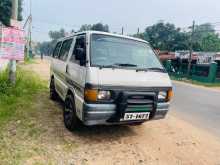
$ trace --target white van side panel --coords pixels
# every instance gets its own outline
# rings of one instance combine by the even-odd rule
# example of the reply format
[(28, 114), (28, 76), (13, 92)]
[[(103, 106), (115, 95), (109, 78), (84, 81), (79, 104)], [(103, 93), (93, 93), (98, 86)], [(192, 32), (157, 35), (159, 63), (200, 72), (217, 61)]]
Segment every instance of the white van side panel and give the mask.
[(87, 67), (86, 76), (86, 83), (88, 83), (98, 85), (99, 83), (99, 78), (97, 70), (97, 68), (89, 67)]
[(65, 81), (63, 80), (65, 80), (64, 76), (65, 76), (63, 72), (62, 74), (62, 70), (65, 70), (64, 66), (62, 66), (64, 62), (59, 61), (61, 60), (56, 59), (52, 59), (51, 66), (52, 70), (51, 68), (51, 77), (53, 74), (55, 86), (56, 91), (64, 102), (65, 98), (65, 96), (68, 89), (68, 87)]

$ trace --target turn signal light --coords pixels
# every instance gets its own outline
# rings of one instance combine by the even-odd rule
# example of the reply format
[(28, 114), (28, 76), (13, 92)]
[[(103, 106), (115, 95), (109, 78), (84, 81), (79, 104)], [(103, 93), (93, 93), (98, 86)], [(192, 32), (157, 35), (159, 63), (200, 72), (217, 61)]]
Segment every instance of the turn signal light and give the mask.
[(86, 89), (84, 93), (85, 100), (88, 101), (97, 101), (98, 91), (93, 89)]
[(173, 90), (171, 88), (167, 93), (167, 101), (170, 101), (174, 95)]

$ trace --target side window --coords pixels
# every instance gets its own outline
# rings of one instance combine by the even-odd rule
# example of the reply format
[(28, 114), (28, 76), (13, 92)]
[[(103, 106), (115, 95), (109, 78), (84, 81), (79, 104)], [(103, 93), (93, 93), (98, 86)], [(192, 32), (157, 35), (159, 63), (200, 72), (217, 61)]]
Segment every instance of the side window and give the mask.
[(65, 40), (62, 45), (59, 55), (59, 59), (65, 61), (67, 60), (69, 52), (73, 39), (67, 39), (69, 40)]
[(75, 55), (76, 57), (77, 52), (77, 48), (82, 48), (85, 53), (86, 51), (86, 36), (84, 35), (79, 35), (81, 36), (76, 36), (76, 40), (74, 48), (70, 61), (72, 62), (76, 62)]
[(62, 45), (62, 42), (58, 42), (54, 50), (53, 55), (54, 58), (58, 58), (59, 53), (61, 45)]

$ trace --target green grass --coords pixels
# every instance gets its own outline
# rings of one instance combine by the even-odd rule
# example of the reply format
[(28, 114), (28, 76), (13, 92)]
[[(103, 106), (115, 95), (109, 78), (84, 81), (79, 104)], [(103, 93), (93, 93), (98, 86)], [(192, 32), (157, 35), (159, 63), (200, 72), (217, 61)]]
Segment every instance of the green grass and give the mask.
[(42, 81), (37, 75), (32, 73), (32, 72), (22, 70), (21, 68), (18, 68), (17, 72), (16, 85), (13, 85), (8, 82), (8, 73), (7, 71), (0, 73), (0, 127), (5, 123), (11, 119), (16, 117), (25, 110), (28, 110), (28, 107), (31, 107), (35, 95), (39, 92), (47, 90), (47, 83)]
[[(49, 99), (48, 83), (43, 81), (33, 72), (23, 71), (30, 67), (23, 66), (23, 64), (19, 64), (17, 72), (17, 82), (15, 86), (12, 86), (8, 81), (8, 73), (6, 72), (0, 74), (0, 165), (15, 165), (34, 164), (38, 165), (51, 164), (66, 164), (70, 163), (69, 160), (74, 160), (72, 157), (80, 146), (80, 142), (78, 145), (78, 137), (81, 135), (75, 134), (72, 135), (67, 133), (62, 121), (62, 105)], [(35, 68), (38, 68), (36, 64)]]
[(32, 151), (32, 146), (29, 146), (29, 142), (34, 143), (37, 147), (37, 143), (36, 141), (45, 130), (45, 129), (40, 127), (37, 121), (36, 116), (36, 107), (38, 95), (47, 92), (47, 82), (42, 81), (39, 76), (29, 71), (25, 71), (18, 67), (16, 85), (13, 85), (8, 82), (8, 73), (7, 71), (0, 73), (0, 164), (24, 164), (24, 161), (37, 153), (33, 149)]
[(25, 57), (24, 64), (36, 64), (36, 62), (33, 58), (27, 57)]
[(220, 87), (220, 83), (205, 83), (194, 80), (188, 80), (184, 82), (186, 82), (193, 83), (191, 84), (198, 85), (208, 87)]
[(53, 151), (59, 150), (67, 155), (69, 152), (73, 152), (79, 146), (74, 141), (64, 138), (62, 131), (59, 133), (60, 128), (55, 128), (54, 125), (59, 119), (56, 115), (63, 116), (59, 106), (49, 99), (48, 92), (47, 82), (41, 80), (39, 76), (33, 72), (26, 71), (22, 68), (24, 64), (18, 66), (16, 86), (11, 85), (8, 81), (8, 75), (7, 71), (0, 74), (0, 165), (7, 165), (40, 164), (58, 164), (55, 159), (58, 155)]
[(171, 76), (171, 78), (172, 80), (184, 82), (192, 84), (197, 85), (208, 87), (220, 87), (220, 82), (210, 83), (200, 82), (195, 80), (184, 78), (177, 78), (173, 76)]

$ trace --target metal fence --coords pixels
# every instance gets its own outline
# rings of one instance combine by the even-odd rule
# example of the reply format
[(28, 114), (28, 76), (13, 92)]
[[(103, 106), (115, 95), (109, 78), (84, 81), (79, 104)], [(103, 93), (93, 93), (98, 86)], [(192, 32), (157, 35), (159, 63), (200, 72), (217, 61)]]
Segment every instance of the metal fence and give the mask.
[(191, 72), (192, 75), (201, 76), (208, 77), (210, 68), (210, 65), (204, 64), (193, 64), (192, 67), (192, 74)]
[(216, 63), (204, 64), (196, 64), (196, 61), (193, 61), (192, 65), (191, 63), (190, 75), (187, 75), (188, 65), (189, 64), (185, 61), (173, 60), (169, 61), (165, 61), (163, 62), (165, 67), (170, 75), (174, 78), (177, 79), (181, 79), (185, 78), (195, 80), (200, 82), (209, 83), (220, 82), (220, 63), (218, 63), (218, 66)]
[(216, 79), (219, 81), (220, 81), (220, 66), (218, 66), (217, 69)]

